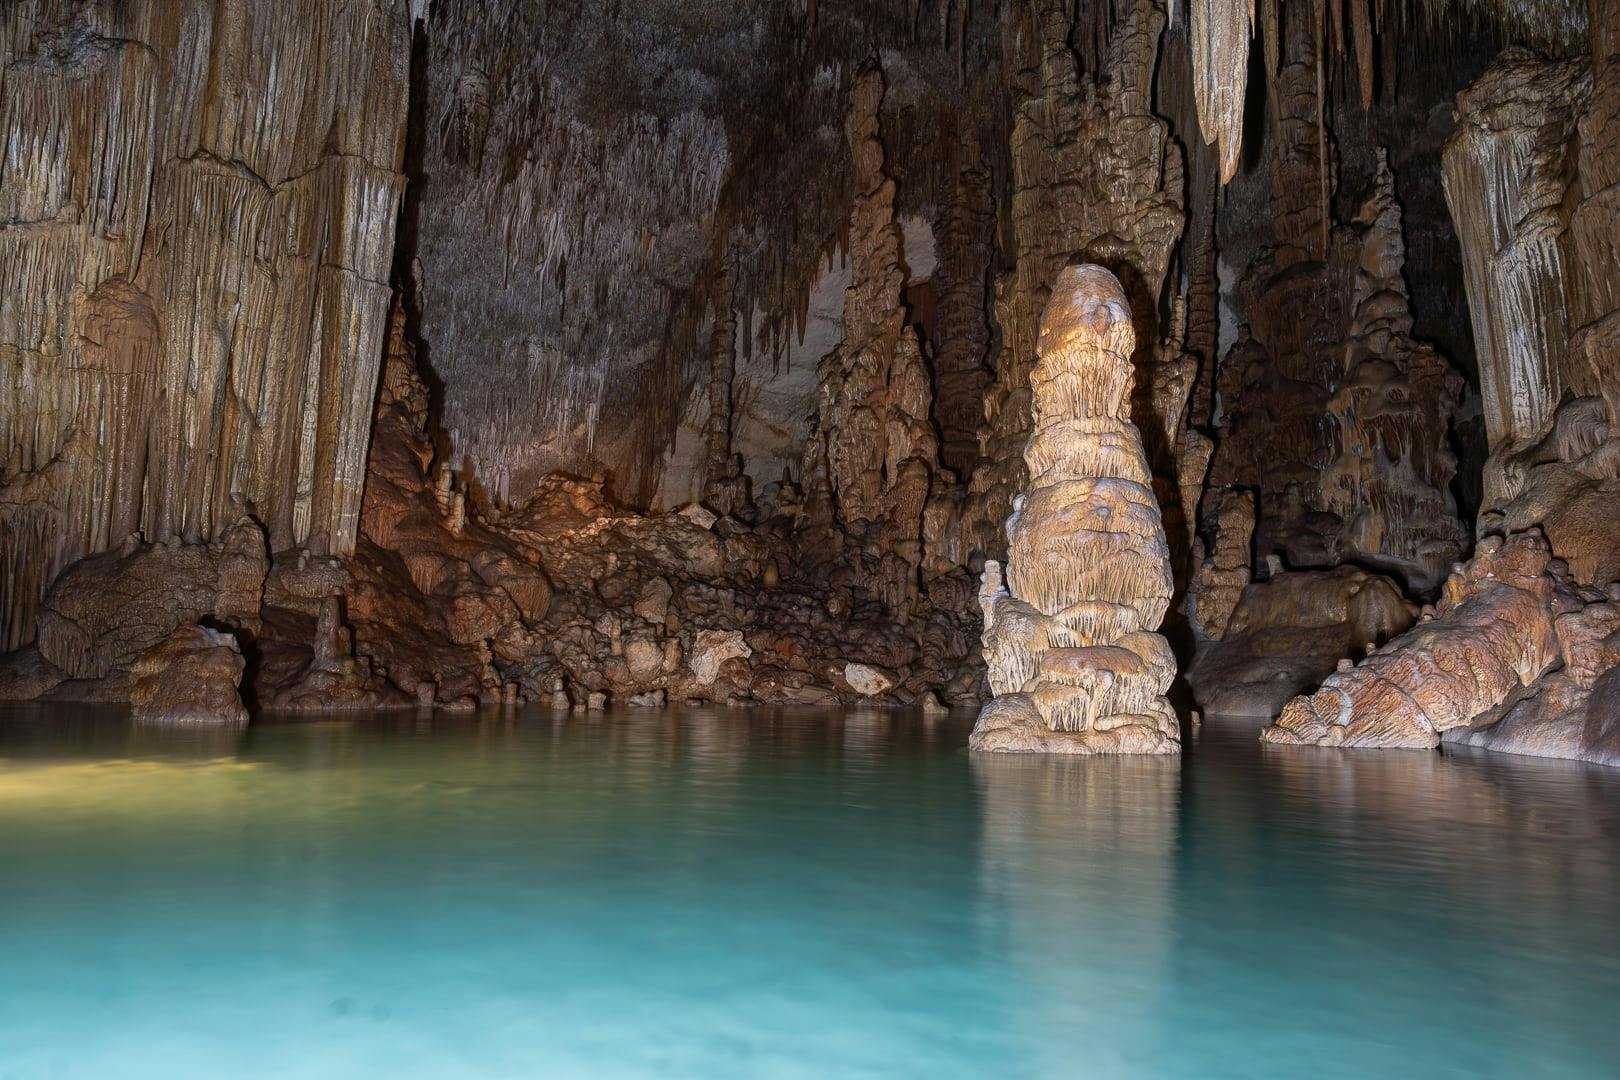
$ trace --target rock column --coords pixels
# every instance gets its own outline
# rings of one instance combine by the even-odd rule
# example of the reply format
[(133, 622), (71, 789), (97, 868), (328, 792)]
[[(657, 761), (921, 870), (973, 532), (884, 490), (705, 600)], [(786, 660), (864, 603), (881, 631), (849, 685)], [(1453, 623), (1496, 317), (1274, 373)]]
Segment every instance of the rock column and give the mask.
[(1009, 562), (1004, 585), (999, 564), (987, 563), (980, 594), (985, 618), (984, 647), (994, 699), (982, 712), (969, 745), (978, 750), (1073, 753), (1167, 753), (1179, 751), (1179, 723), (1164, 695), (1175, 675), (1175, 662), (1165, 639), (1155, 632), (1173, 594), (1170, 557), (1140, 435), (1127, 416), (1135, 338), (1125, 294), (1118, 280), (1098, 265), (1078, 265), (1060, 271), (1043, 316), (1030, 382), (1035, 426), (1023, 455), (1031, 479), (1007, 523)]

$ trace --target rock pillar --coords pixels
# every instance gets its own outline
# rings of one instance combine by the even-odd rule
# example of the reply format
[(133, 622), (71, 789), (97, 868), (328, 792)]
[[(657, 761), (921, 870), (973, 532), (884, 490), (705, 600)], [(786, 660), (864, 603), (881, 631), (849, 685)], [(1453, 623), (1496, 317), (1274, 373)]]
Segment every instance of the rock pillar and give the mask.
[(1135, 337), (1123, 288), (1113, 274), (1093, 264), (1061, 270), (1042, 318), (1031, 385), (1034, 428), (1023, 455), (1031, 479), (1007, 523), (1008, 565), (1004, 584), (998, 563), (987, 563), (980, 595), (985, 617), (984, 647), (994, 699), (982, 712), (970, 743), (974, 749), (1074, 753), (1167, 753), (1179, 751), (1179, 723), (1164, 695), (1175, 675), (1175, 662), (1165, 639), (1156, 632), (1173, 592), (1169, 552), (1139, 431), (1127, 418)]

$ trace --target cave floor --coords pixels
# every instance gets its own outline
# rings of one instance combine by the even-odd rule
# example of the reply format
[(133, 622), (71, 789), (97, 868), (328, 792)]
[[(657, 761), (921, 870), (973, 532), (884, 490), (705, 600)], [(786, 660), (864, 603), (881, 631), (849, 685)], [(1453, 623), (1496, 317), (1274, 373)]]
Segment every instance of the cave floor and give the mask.
[(1603, 1075), (1620, 1057), (1620, 775), (1593, 766), (1463, 752), (1261, 750), (1252, 724), (1210, 718), (1179, 758), (1061, 759), (967, 754), (968, 715), (931, 719), (895, 712), (691, 709), (568, 715), (535, 710), (256, 724), (242, 731), (136, 728), (115, 713), (32, 705), (0, 713), (0, 1076), (57, 1077), (1020, 1076), (1316, 1076)]

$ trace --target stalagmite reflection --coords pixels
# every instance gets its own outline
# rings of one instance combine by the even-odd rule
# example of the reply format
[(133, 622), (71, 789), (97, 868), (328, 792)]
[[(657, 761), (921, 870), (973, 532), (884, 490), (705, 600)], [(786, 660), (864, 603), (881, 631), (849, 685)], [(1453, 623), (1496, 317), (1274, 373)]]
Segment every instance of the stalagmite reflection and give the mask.
[(1028, 1027), (1017, 1036), (1039, 1054), (1026, 1075), (1074, 1075), (1075, 1053), (1084, 1053), (1093, 1075), (1120, 1075), (1139, 1069), (1159, 1037), (1172, 940), (1181, 766), (1176, 758), (975, 754), (971, 762), (982, 814), (980, 888), (985, 946), (1003, 953), (1022, 986), (1013, 994), (1023, 1002), (1013, 1022)]

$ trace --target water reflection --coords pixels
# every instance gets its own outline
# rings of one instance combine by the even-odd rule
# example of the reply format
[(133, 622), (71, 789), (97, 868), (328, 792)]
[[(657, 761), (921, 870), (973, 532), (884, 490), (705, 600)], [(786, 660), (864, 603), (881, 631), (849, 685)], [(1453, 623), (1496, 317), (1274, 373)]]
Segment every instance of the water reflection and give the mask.
[(1253, 730), (1210, 719), (1183, 759), (978, 757), (961, 750), (972, 718), (869, 711), (677, 709), (579, 715), (535, 710), (332, 718), (219, 732), (134, 728), (114, 712), (57, 709), (0, 713), (0, 1074), (100, 1077), (573, 1075), (806, 1076), (1597, 1076), (1616, 1059), (1611, 1017), (1620, 1003), (1620, 775), (1588, 766), (1481, 755), (1260, 750)]
[(1072, 1075), (1076, 1053), (1083, 1053), (1096, 1075), (1128, 1074), (1145, 1068), (1148, 1049), (1158, 1042), (1176, 908), (1175, 869), (1182, 764), (1174, 757), (1053, 757), (1014, 755), (973, 755), (972, 768), (982, 809), (980, 906), (985, 930), (1019, 975), (1023, 1005), (1016, 1015), (1025, 1043), (1035, 1050), (1030, 1065), (1037, 1076)]

